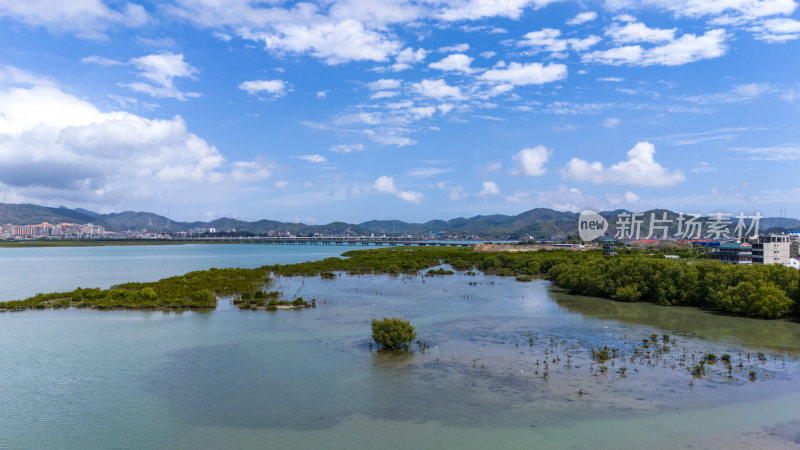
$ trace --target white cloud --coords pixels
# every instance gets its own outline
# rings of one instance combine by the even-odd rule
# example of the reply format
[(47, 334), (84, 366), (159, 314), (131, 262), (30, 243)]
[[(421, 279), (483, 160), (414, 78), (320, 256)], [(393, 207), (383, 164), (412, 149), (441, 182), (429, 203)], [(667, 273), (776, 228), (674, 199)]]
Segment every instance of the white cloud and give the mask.
[(399, 89), (402, 85), (402, 81), (398, 79), (379, 79), (379, 80), (371, 82), (367, 84), (367, 88), (375, 91), (386, 90)]
[(645, 49), (638, 45), (631, 45), (596, 51), (582, 55), (582, 61), (614, 65), (627, 65), (642, 66), (661, 65), (672, 66), (681, 65), (705, 59), (711, 59), (724, 55), (726, 51), (725, 41), (727, 37), (726, 31), (720, 29), (708, 30), (704, 35), (685, 34), (665, 44)]
[(625, 78), (619, 77), (602, 77), (597, 79), (598, 81), (607, 82), (622, 82), (626, 79)]
[(326, 98), (329, 91), (327, 90), (316, 91), (316, 97), (319, 98)]
[(702, 95), (680, 97), (680, 99), (686, 101), (694, 103), (703, 104), (737, 103), (753, 101), (766, 94), (773, 93), (777, 90), (770, 83), (749, 83), (733, 86), (730, 90), (726, 92)]
[(347, 153), (358, 152), (362, 151), (366, 148), (361, 144), (340, 144), (332, 147), (329, 150), (333, 152), (347, 154)]
[(518, 19), (526, 8), (531, 8), (538, 9), (558, 0), (448, 0), (438, 14), (439, 18), (446, 21), (475, 20), (492, 17), (505, 17), (513, 19)]
[(727, 0), (723, 1), (711, 0), (643, 0), (642, 3), (663, 8), (674, 13), (677, 17), (694, 17), (715, 16), (714, 21), (721, 22), (730, 22), (749, 21), (768, 16), (791, 14), (797, 6), (795, 0)]
[(760, 22), (748, 29), (755, 34), (756, 39), (772, 43), (779, 43), (800, 38), (800, 21), (789, 18), (774, 18)]
[(81, 63), (86, 64), (94, 64), (104, 66), (108, 66), (125, 65), (126, 63), (116, 60), (96, 55), (91, 55), (81, 59)]
[(495, 171), (502, 170), (503, 166), (501, 162), (499, 161), (494, 161), (489, 163), (484, 167), (480, 169), (482, 170), (487, 171)]
[(287, 187), (289, 184), (289, 182), (285, 180), (278, 180), (280, 181), (276, 181), (274, 185), (277, 189), (281, 189)]
[(563, 64), (550, 63), (545, 66), (540, 63), (535, 63), (521, 64), (516, 62), (512, 62), (505, 67), (488, 70), (481, 75), (480, 78), (487, 81), (506, 83), (514, 85), (531, 85), (542, 84), (562, 80), (567, 77), (567, 67)]
[(466, 73), (470, 73), (474, 71), (470, 66), (473, 60), (473, 58), (463, 54), (452, 54), (439, 61), (429, 64), (430, 68), (446, 71), (453, 71)]
[(640, 199), (640, 197), (634, 193), (629, 191), (626, 191), (623, 197), (626, 202), (631, 203), (637, 203)]
[(587, 50), (601, 41), (599, 37), (591, 35), (583, 39), (573, 38), (564, 39), (560, 38), (562, 32), (558, 29), (546, 28), (541, 30), (530, 32), (524, 35), (522, 40), (517, 43), (520, 46), (530, 47), (534, 52), (544, 51), (552, 53), (557, 53), (564, 52), (570, 49), (581, 52)]
[(464, 192), (464, 187), (459, 185), (457, 186), (447, 188), (449, 189), (448, 199), (454, 201), (458, 201), (468, 197), (468, 194)]
[(184, 54), (164, 53), (148, 55), (130, 60), (130, 63), (140, 70), (139, 76), (145, 78), (150, 83), (136, 82), (122, 85), (137, 91), (145, 93), (155, 97), (172, 98), (184, 100), (188, 97), (198, 97), (198, 93), (183, 93), (174, 86), (174, 79), (182, 77), (193, 78), (198, 69), (184, 61)]
[(391, 98), (396, 97), (400, 95), (400, 93), (396, 91), (379, 91), (370, 95), (370, 99), (377, 100), (387, 98)]
[(41, 0), (27, 0), (23, 1), (9, 0), (0, 2), (0, 18), (8, 18), (34, 26), (42, 26), (57, 32), (71, 32), (83, 38), (98, 39), (104, 37), (103, 32), (110, 26), (118, 24), (134, 27), (142, 26), (149, 20), (145, 10), (140, 4), (116, 2), (118, 9), (112, 9), (108, 7), (100, 0), (63, 1)]
[(29, 87), (11, 87), (0, 89), (0, 180), (5, 192), (30, 201), (45, 203), (67, 199), (88, 203), (114, 205), (157, 198), (168, 190), (175, 200), (196, 198), (198, 191), (225, 180), (237, 182), (270, 177), (270, 164), (260, 158), (251, 162), (235, 161), (226, 166), (226, 160), (215, 147), (188, 130), (185, 122), (180, 116), (164, 119), (150, 119), (122, 111), (102, 112), (90, 103), (65, 93), (55, 86), (45, 84)]
[(545, 165), (552, 154), (552, 150), (540, 145), (534, 148), (526, 148), (513, 155), (512, 160), (516, 162), (517, 166), (511, 172), (512, 175), (519, 176), (540, 176), (546, 173)]
[(569, 25), (577, 25), (596, 20), (598, 16), (597, 12), (592, 11), (583, 12), (578, 14), (574, 17), (566, 22)]
[(440, 175), (446, 173), (450, 172), (454, 169), (448, 168), (436, 168), (431, 167), (427, 168), (413, 168), (408, 171), (408, 175), (416, 177), (428, 177)]
[(617, 118), (608, 118), (603, 121), (603, 127), (612, 129), (617, 127), (621, 121)]
[(397, 188), (394, 183), (394, 178), (387, 176), (381, 176), (374, 182), (373, 187), (374, 190), (380, 193), (392, 194), (404, 201), (416, 204), (418, 204), (424, 199), (424, 195), (422, 193), (413, 191), (404, 191)]
[[(376, 31), (367, 29), (362, 22), (352, 19), (333, 21), (311, 16), (311, 20), (292, 22), (280, 22), (271, 24), (271, 30), (258, 32), (246, 31), (241, 34), (243, 38), (262, 42), (266, 49), (281, 53), (308, 53), (330, 65), (363, 60), (382, 62), (386, 61), (400, 50), (401, 44)], [(305, 6), (299, 9), (309, 9)]]
[(440, 99), (446, 99), (459, 100), (464, 98), (459, 87), (448, 85), (445, 81), (440, 79), (435, 80), (425, 79), (412, 85), (412, 90), (416, 93), (424, 97)]
[(327, 160), (324, 156), (317, 154), (308, 154), (306, 155), (301, 155), (295, 156), (295, 158), (307, 161), (313, 163), (322, 163), (327, 162)]
[(606, 169), (601, 162), (594, 162), (590, 163), (585, 160), (577, 158), (572, 158), (561, 171), (563, 177), (581, 181), (588, 181), (594, 183), (623, 184), (649, 186), (670, 186), (685, 180), (685, 176), (679, 171), (670, 172), (654, 160), (655, 148), (650, 142), (638, 142), (627, 154), (627, 160), (614, 164)]
[(456, 44), (448, 46), (439, 47), (438, 51), (442, 53), (461, 53), (465, 52), (470, 49), (470, 45), (466, 43), (459, 43), (461, 44)]
[(615, 42), (622, 43), (653, 43), (670, 42), (674, 40), (677, 29), (674, 28), (670, 29), (648, 28), (645, 24), (638, 22), (632, 22), (622, 25), (616, 23), (606, 29), (605, 34), (611, 37)]
[(272, 164), (262, 158), (258, 158), (253, 161), (237, 161), (232, 164), (233, 167), (230, 174), (233, 180), (238, 181), (259, 181), (271, 177)]
[(492, 58), (497, 55), (497, 53), (493, 51), (484, 51), (479, 54), (482, 58), (486, 58), (487, 59)]
[(498, 195), (500, 192), (500, 190), (496, 183), (492, 181), (483, 181), (482, 184), (482, 189), (478, 195), (482, 197), (486, 197)]
[(424, 49), (419, 49), (415, 50), (411, 48), (405, 48), (396, 55), (394, 64), (389, 68), (394, 71), (402, 71), (411, 68), (413, 64), (421, 63), (427, 56), (429, 52)]
[(277, 98), (286, 94), (287, 84), (284, 80), (275, 80), (259, 80), (245, 81), (239, 84), (238, 88), (245, 91), (251, 95), (258, 95), (263, 93), (267, 93)]
[(728, 150), (743, 153), (749, 155), (751, 160), (775, 161), (787, 161), (800, 160), (800, 144), (793, 143), (789, 144), (761, 147), (740, 147), (730, 148)]

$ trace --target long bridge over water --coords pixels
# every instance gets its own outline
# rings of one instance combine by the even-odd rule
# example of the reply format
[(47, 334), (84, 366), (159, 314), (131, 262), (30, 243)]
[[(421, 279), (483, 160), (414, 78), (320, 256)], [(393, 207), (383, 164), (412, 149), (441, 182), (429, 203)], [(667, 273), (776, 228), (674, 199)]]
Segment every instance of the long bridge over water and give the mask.
[(408, 237), (345, 237), (333, 236), (329, 237), (321, 236), (305, 237), (293, 236), (289, 237), (278, 236), (274, 237), (210, 237), (182, 238), (176, 241), (185, 242), (206, 243), (247, 244), (271, 244), (294, 245), (339, 245), (362, 246), (434, 246), (471, 247), (478, 243), (472, 241), (424, 240)]

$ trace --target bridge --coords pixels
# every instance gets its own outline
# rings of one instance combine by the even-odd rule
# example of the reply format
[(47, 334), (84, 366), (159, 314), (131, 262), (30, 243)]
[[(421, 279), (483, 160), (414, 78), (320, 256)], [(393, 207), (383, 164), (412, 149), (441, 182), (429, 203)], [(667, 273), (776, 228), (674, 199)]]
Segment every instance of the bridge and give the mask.
[(307, 245), (389, 246), (428, 246), (451, 247), (472, 247), (479, 242), (436, 240), (423, 240), (406, 237), (344, 237), (334, 236), (328, 237), (322, 236), (304, 237), (294, 236), (288, 237), (276, 236), (274, 237), (202, 237), (177, 239), (174, 241), (196, 243), (254, 244)]

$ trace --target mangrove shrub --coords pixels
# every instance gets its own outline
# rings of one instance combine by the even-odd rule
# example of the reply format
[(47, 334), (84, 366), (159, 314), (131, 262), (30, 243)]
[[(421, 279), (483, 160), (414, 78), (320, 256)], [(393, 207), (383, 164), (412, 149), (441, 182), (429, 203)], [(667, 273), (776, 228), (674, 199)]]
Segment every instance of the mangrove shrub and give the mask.
[(372, 319), (372, 338), (379, 346), (389, 350), (407, 349), (416, 336), (415, 329), (408, 321), (393, 317), (389, 318), (384, 317), (382, 320)]

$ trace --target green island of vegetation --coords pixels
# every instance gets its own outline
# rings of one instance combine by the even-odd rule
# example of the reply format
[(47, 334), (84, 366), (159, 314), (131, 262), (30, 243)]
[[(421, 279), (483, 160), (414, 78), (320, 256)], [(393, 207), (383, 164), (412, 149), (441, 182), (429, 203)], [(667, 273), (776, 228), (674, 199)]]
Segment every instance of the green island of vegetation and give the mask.
[[(311, 276), (335, 280), (335, 271), (352, 275), (373, 274), (415, 274), (446, 263), (456, 270), (471, 273), (478, 270), (488, 275), (513, 276), (520, 281), (529, 281), (533, 276), (543, 274), (555, 285), (571, 293), (631, 302), (643, 301), (666, 305), (685, 305), (728, 314), (771, 319), (800, 317), (800, 271), (782, 266), (756, 265), (730, 265), (711, 260), (700, 249), (667, 250), (681, 259), (664, 259), (665, 251), (623, 250), (616, 257), (604, 257), (600, 251), (545, 250), (513, 253), (477, 252), (467, 248), (427, 247), (393, 247), (345, 252), (343, 256), (296, 264), (264, 266), (252, 269), (214, 269), (193, 272), (148, 283), (126, 283), (106, 289), (77, 289), (71, 292), (40, 294), (24, 300), (0, 302), (0, 310), (77, 307), (90, 308), (171, 309), (176, 308), (207, 309), (216, 307), (216, 296), (233, 296), (235, 304), (244, 309), (276, 309), (280, 307), (310, 307), (315, 305), (301, 299), (279, 300), (280, 293), (262, 291), (271, 284), (271, 276)], [(447, 268), (430, 274), (444, 275)]]

